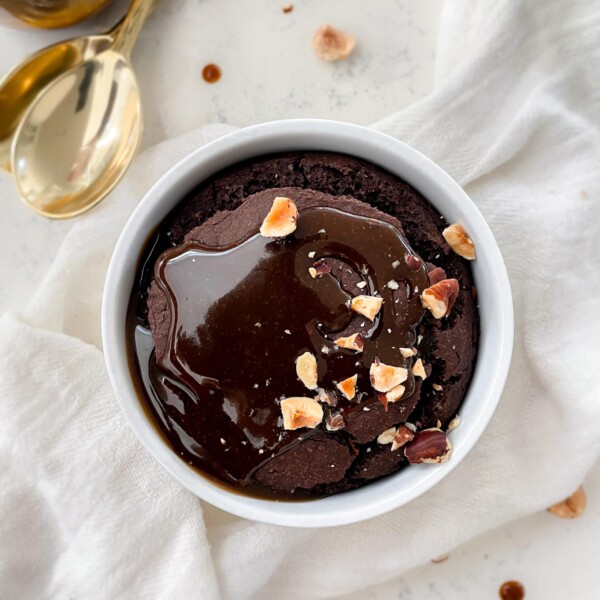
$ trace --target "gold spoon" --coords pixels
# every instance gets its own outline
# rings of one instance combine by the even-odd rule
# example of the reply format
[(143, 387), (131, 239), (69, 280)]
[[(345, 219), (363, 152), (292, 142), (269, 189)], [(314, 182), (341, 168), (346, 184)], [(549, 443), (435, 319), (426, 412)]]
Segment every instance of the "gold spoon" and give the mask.
[(105, 50), (113, 44), (116, 31), (118, 26), (103, 35), (93, 35), (70, 39), (45, 48), (32, 55), (6, 75), (0, 82), (0, 167), (10, 172), (10, 148), (14, 133), (25, 112), (37, 95), (52, 81), (62, 74), (86, 60)]
[(138, 150), (142, 131), (142, 119), (138, 85), (129, 58), (133, 46), (156, 0), (132, 0), (130, 8), (121, 25), (116, 32), (113, 43), (105, 50), (68, 71), (49, 84), (32, 102), (14, 136), (11, 151), (11, 163), (17, 187), (23, 201), (36, 212), (50, 218), (65, 219), (81, 214), (102, 200), (114, 187), (124, 174)]

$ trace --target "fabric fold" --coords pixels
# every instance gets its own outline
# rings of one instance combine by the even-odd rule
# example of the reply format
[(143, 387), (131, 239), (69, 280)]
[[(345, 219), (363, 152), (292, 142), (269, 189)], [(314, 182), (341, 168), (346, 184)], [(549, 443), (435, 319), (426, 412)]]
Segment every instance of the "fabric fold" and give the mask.
[(374, 125), (429, 155), (461, 183), (487, 219), (506, 260), (514, 296), (516, 323), (515, 349), (506, 389), (492, 422), (472, 452), (443, 482), (407, 506), (363, 523), (331, 529), (296, 530), (245, 521), (204, 504), (172, 480), (144, 450), (129, 429), (110, 389), (101, 352), (100, 311), (105, 272), (119, 233), (137, 202), (162, 173), (191, 151), (233, 128), (213, 125), (156, 146), (142, 154), (111, 198), (72, 228), (40, 289), (21, 315), (8, 314), (0, 322), (0, 489), (0, 587), (7, 597), (48, 598), (320, 598), (340, 596), (392, 578), (491, 528), (549, 506), (577, 488), (600, 454), (600, 387), (594, 370), (600, 361), (598, 303), (600, 296), (600, 221), (597, 217), (600, 192), (600, 82), (592, 66), (600, 62), (600, 14), (587, 0), (499, 0), (493, 7), (467, 0), (446, 1), (441, 24), (436, 90), (424, 100)]

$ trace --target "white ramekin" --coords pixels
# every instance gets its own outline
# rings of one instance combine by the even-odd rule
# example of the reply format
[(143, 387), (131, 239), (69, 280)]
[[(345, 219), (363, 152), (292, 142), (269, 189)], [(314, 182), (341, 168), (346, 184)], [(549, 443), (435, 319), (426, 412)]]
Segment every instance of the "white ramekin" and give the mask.
[[(132, 428), (150, 453), (183, 485), (196, 495), (217, 507), (244, 518), (281, 525), (300, 527), (323, 527), (352, 523), (379, 515), (403, 505), (424, 493), (452, 471), (473, 447), (489, 422), (500, 398), (509, 368), (513, 341), (513, 309), (509, 281), (501, 253), (487, 224), (469, 197), (449, 175), (422, 154), (394, 138), (366, 128), (346, 123), (320, 120), (287, 120), (262, 124), (237, 131), (196, 150), (168, 171), (149, 191), (132, 214), (118, 241), (108, 271), (103, 302), (102, 327), (104, 349), (108, 371), (116, 396)], [(304, 502), (277, 502), (243, 496), (216, 485), (183, 462), (163, 440), (143, 410), (129, 372), (125, 330), (126, 311), (141, 251), (150, 233), (184, 196), (201, 182), (222, 169), (249, 158), (267, 154), (299, 150), (331, 151), (349, 154), (369, 161), (402, 178), (422, 193), (449, 222), (461, 222), (476, 245), (477, 259), (472, 264), (478, 293), (481, 328), (480, 346), (474, 375), (460, 412), (461, 424), (451, 435), (454, 451), (450, 461), (441, 465), (415, 465), (361, 488), (322, 499)]]

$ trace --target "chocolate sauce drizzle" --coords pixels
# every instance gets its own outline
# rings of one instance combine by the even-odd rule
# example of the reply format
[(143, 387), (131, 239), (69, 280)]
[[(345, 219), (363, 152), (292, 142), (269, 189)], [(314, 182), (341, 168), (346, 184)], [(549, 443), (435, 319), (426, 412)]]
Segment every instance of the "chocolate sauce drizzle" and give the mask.
[[(160, 421), (160, 427), (175, 451), (191, 464), (238, 488), (250, 485), (256, 468), (326, 427), (324, 422), (315, 430), (284, 431), (279, 402), (289, 396), (315, 396), (317, 392), (306, 389), (295, 373), (296, 358), (307, 350), (316, 356), (320, 387), (336, 394), (337, 410), (347, 422), (379, 401), (369, 381), (369, 367), (377, 356), (384, 363), (410, 369), (404, 400), (414, 392), (414, 380), (410, 370), (412, 359), (402, 358), (399, 348), (415, 346), (415, 330), (424, 313), (418, 295), (428, 284), (425, 265), (414, 271), (409, 268), (404, 257), (413, 253), (404, 236), (394, 227), (381, 221), (348, 214), (331, 208), (319, 207), (301, 212), (295, 233), (282, 240), (267, 239), (254, 230), (245, 240), (234, 246), (214, 248), (190, 241), (162, 253), (155, 264), (154, 280), (167, 299), (169, 331), (165, 347), (152, 350), (150, 333), (138, 325), (134, 342), (144, 388)], [(382, 296), (383, 308), (372, 322), (349, 309), (351, 299), (360, 294)], [(334, 339), (360, 332), (365, 340), (363, 353), (336, 347)], [(337, 382), (358, 374), (357, 396), (350, 402), (335, 387)], [(308, 269), (321, 260), (331, 272), (313, 279)], [(348, 436), (343, 430), (328, 435)]]

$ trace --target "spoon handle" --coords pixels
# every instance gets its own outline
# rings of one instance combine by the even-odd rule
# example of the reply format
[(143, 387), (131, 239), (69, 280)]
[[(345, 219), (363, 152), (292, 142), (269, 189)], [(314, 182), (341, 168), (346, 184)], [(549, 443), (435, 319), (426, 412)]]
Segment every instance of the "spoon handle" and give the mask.
[(126, 14), (116, 32), (113, 49), (128, 57), (130, 54), (135, 44), (143, 26), (146, 20), (149, 16), (158, 0), (132, 0), (131, 4)]

